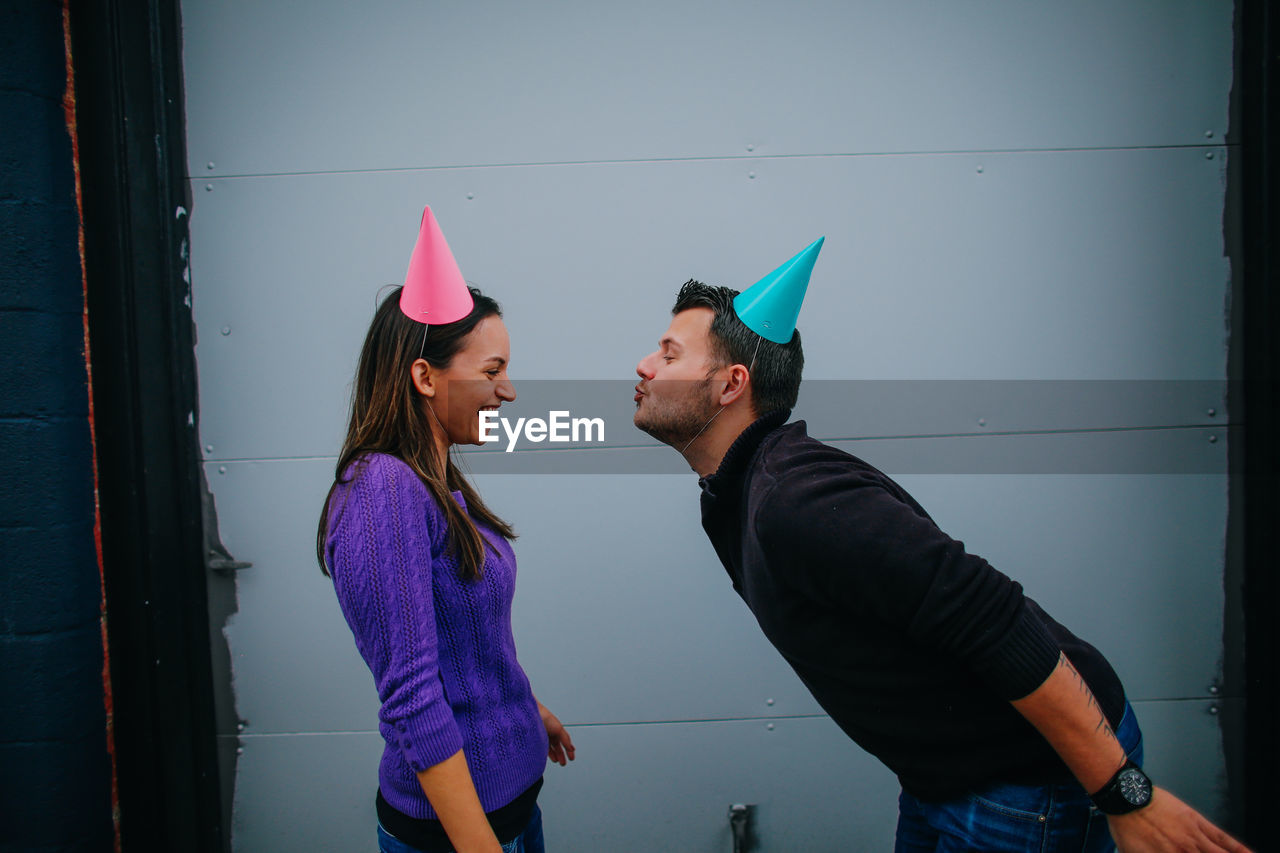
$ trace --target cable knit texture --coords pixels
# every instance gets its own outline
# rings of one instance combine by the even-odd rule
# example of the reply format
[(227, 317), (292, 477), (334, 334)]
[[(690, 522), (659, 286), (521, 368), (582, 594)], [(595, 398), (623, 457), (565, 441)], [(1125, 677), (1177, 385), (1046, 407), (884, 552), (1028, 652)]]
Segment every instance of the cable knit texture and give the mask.
[[(515, 557), (507, 540), (477, 521), (478, 530), (496, 550), (487, 549), (483, 577), (475, 582), (462, 579), (456, 561), (447, 556), (446, 516), (422, 482), (403, 461), (385, 454), (371, 454), (350, 465), (331, 502), (326, 553), (341, 609), (354, 635), (357, 648), (373, 674), (380, 700), (379, 729), (385, 741), (378, 779), (385, 800), (410, 817), (437, 819), (415, 775), (463, 750), (483, 808), (488, 812), (507, 804), (542, 776), (549, 744), (528, 679), (518, 663), (511, 628), (511, 609), (516, 571)], [(453, 497), (466, 510), (462, 494), (454, 491)]]

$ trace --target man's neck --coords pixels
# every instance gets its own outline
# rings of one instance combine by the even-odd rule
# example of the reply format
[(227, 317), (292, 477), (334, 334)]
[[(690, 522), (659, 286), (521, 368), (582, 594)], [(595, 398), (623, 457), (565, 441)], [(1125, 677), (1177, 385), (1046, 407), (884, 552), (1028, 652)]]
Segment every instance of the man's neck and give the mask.
[(740, 400), (721, 411), (695, 439), (681, 452), (692, 469), (703, 479), (716, 472), (728, 450), (741, 433), (757, 420), (757, 416)]

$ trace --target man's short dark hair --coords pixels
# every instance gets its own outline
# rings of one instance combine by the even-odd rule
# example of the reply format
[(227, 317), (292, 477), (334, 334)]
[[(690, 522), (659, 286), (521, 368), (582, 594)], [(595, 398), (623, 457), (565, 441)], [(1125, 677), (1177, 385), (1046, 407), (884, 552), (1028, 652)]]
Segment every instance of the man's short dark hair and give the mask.
[(749, 368), (753, 393), (754, 412), (758, 417), (777, 410), (794, 408), (798, 395), (804, 361), (800, 333), (796, 330), (787, 344), (777, 344), (759, 336), (742, 322), (733, 308), (733, 299), (740, 292), (727, 287), (711, 286), (691, 279), (682, 286), (672, 311), (673, 316), (689, 309), (703, 307), (711, 309), (714, 314), (710, 328), (712, 348), (713, 369), (740, 363)]

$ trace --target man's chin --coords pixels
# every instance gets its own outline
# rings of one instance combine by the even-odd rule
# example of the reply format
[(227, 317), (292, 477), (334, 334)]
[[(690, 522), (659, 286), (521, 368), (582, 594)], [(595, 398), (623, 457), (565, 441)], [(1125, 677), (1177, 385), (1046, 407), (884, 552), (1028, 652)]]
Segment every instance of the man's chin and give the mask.
[(681, 435), (675, 435), (664, 431), (659, 427), (649, 424), (642, 423), (637, 419), (632, 420), (636, 427), (658, 441), (673, 448), (680, 448), (688, 443), (687, 437)]
[(652, 424), (643, 419), (638, 410), (633, 417), (633, 425), (638, 429), (650, 436), (663, 443), (670, 445), (671, 443), (662, 433), (660, 429), (658, 429)]
[(633, 425), (641, 431), (653, 437), (658, 437), (651, 432), (650, 425), (645, 422), (638, 410), (633, 416)]

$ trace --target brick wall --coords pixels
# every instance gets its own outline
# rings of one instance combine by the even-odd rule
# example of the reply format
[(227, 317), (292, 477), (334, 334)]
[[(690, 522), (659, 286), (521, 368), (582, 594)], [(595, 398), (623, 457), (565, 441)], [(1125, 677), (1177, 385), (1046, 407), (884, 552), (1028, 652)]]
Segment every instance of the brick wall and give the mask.
[(72, 145), (64, 117), (65, 61), (61, 4), (47, 0), (0, 0), (0, 363), (4, 368), (0, 384), (0, 519), (0, 804), (0, 851), (102, 850), (111, 848), (110, 777), (104, 702), (100, 577), (94, 544), (93, 477)]

